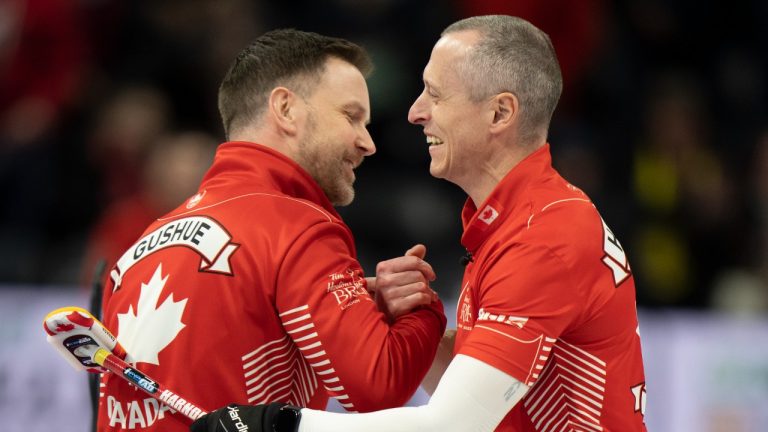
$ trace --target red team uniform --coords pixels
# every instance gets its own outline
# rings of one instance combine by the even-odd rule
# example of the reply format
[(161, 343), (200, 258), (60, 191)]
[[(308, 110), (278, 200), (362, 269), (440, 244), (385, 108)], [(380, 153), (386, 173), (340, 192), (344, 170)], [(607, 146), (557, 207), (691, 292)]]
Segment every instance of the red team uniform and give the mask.
[[(429, 367), (446, 324), (440, 303), (420, 308), (389, 323), (370, 296), (356, 254), (352, 235), (318, 185), (298, 164), (272, 149), (250, 143), (223, 143), (197, 194), (177, 209), (150, 225), (137, 243), (122, 256), (113, 269), (104, 293), (103, 321), (130, 354), (127, 360), (194, 404), (210, 411), (230, 403), (259, 404), (276, 401), (323, 410), (330, 395), (349, 411), (369, 411), (402, 405), (411, 397)], [(188, 431), (188, 423), (180, 413), (190, 408), (183, 399), (167, 401), (172, 408), (160, 404), (119, 377), (105, 374), (102, 380), (98, 430)]]
[(454, 352), (479, 359), (532, 387), (495, 430), (502, 431), (644, 431), (645, 382), (635, 301), (634, 281), (624, 251), (587, 196), (566, 181), (552, 167), (548, 144), (529, 156), (508, 173), (478, 210), (469, 199), (462, 212), (464, 228), (462, 243), (472, 256), (464, 274), (457, 312), (457, 333)]

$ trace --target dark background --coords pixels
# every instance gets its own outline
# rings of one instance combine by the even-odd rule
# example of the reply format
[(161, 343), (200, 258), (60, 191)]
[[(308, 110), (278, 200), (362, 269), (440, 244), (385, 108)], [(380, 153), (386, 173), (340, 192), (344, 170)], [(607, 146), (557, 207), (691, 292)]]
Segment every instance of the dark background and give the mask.
[(768, 309), (768, 49), (768, 2), (756, 1), (629, 0), (471, 1), (355, 0), (262, 2), (239, 0), (2, 0), (0, 12), (0, 284), (38, 286), (79, 284), (86, 290), (98, 256), (116, 257), (149, 222), (189, 195), (222, 135), (216, 108), (216, 89), (231, 60), (251, 39), (272, 28), (292, 27), (351, 39), (369, 49), (377, 66), (369, 81), (372, 104), (371, 133), (379, 150), (359, 170), (355, 203), (340, 211), (356, 235), (360, 258), (369, 274), (377, 261), (401, 254), (415, 242), (424, 243), (439, 277), (434, 286), (448, 302), (458, 293), (461, 253), (459, 212), (466, 196), (455, 185), (429, 177), (427, 146), (420, 128), (407, 123), (407, 110), (421, 90), (421, 72), (442, 29), (457, 19), (474, 14), (503, 13), (524, 17), (551, 35), (564, 72), (565, 89), (550, 132), (554, 164), (567, 179), (587, 192), (626, 249), (637, 281), (639, 306), (647, 308), (688, 308), (765, 314)]

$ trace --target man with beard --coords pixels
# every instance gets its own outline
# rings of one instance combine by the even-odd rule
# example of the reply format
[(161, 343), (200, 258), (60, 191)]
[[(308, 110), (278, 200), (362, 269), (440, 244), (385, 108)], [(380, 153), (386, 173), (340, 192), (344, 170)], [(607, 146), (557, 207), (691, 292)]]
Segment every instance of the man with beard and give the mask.
[[(148, 227), (111, 270), (103, 302), (104, 324), (113, 331), (128, 353), (127, 360), (204, 409), (212, 409), (233, 401), (242, 404), (280, 403), (323, 409), (331, 396), (349, 411), (368, 411), (402, 405), (413, 394), (429, 367), (446, 323), (440, 302), (428, 284), (436, 275), (424, 259), (425, 247), (417, 244), (404, 255), (378, 264), (376, 277), (365, 278), (357, 259), (352, 235), (333, 207), (353, 201), (354, 169), (376, 149), (367, 129), (371, 111), (365, 78), (372, 66), (365, 50), (348, 41), (295, 30), (276, 30), (262, 35), (238, 55), (219, 88), (219, 107), (228, 141), (221, 145), (196, 194)], [(98, 430), (186, 431), (182, 404), (160, 405), (114, 375), (104, 375)]]
[(234, 416), (252, 432), (448, 432), (645, 431), (644, 416), (646, 393), (633, 278), (624, 250), (587, 195), (561, 177), (550, 164), (548, 126), (562, 89), (561, 71), (548, 35), (521, 18), (497, 15), (472, 17), (454, 23), (443, 31), (423, 72), (424, 89), (411, 106), (407, 120), (422, 127), (430, 156), (430, 174), (458, 185), (469, 195), (462, 212), (464, 231), (461, 240), (466, 249), (464, 277), (460, 288), (455, 331), (448, 332), (424, 387), (432, 395), (427, 405), (356, 414), (331, 413), (307, 408), (297, 410), (279, 403), (256, 406), (229, 405), (195, 421), (192, 432), (223, 432), (232, 429)]

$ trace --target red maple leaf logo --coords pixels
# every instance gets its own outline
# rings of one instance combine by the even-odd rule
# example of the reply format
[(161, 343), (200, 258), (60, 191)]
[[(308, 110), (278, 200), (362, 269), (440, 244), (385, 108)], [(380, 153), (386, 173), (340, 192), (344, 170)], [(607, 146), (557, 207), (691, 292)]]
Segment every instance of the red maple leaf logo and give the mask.
[(58, 333), (63, 332), (67, 332), (72, 330), (76, 327), (73, 324), (69, 323), (58, 323), (56, 328), (56, 332)]
[(493, 211), (489, 208), (487, 208), (483, 213), (481, 216), (482, 219), (490, 219), (493, 215)]

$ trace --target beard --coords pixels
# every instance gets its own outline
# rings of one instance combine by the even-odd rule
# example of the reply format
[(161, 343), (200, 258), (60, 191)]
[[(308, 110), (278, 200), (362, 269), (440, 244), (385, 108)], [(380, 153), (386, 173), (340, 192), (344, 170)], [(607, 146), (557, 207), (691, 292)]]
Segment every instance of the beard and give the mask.
[(345, 206), (351, 203), (354, 198), (353, 180), (346, 178), (346, 164), (344, 160), (355, 160), (331, 142), (320, 142), (322, 138), (318, 138), (317, 127), (314, 116), (310, 114), (308, 121), (306, 139), (299, 144), (300, 150), (297, 161), (316, 181), (331, 203), (335, 206)]

